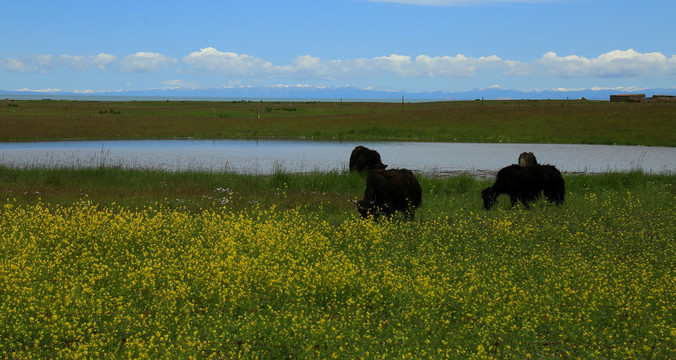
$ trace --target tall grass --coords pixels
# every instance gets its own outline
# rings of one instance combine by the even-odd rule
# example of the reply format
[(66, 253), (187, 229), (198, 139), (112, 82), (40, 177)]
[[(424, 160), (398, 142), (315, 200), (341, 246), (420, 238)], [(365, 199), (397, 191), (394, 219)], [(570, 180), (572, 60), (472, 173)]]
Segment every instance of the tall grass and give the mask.
[[(315, 206), (322, 205), (324, 211), (343, 213), (354, 209), (348, 200), (362, 197), (366, 180), (363, 175), (344, 172), (312, 172), (304, 174), (288, 173), (280, 169), (271, 175), (251, 175), (243, 174), (193, 171), (187, 172), (172, 172), (101, 167), (76, 169), (64, 168), (47, 168), (19, 169), (0, 166), (0, 195), (5, 198), (15, 198), (21, 203), (33, 203), (39, 199), (51, 203), (65, 205), (70, 204), (85, 196), (92, 201), (104, 205), (116, 204), (132, 207), (140, 207), (159, 202), (171, 207), (184, 207), (197, 211), (210, 208), (218, 208), (224, 205), (233, 210), (245, 209), (255, 205), (267, 208), (273, 206), (286, 209), (308, 204)], [(566, 190), (574, 194), (617, 192), (622, 193), (629, 191), (647, 196), (656, 191), (675, 194), (674, 175), (658, 174), (650, 175), (638, 171), (617, 173), (565, 175)], [(423, 192), (423, 206), (420, 212), (445, 213), (461, 208), (481, 210), (480, 189), (491, 184), (493, 180), (478, 180), (466, 174), (447, 178), (419, 177)], [(499, 203), (498, 208), (508, 208), (508, 201), (504, 200)], [(663, 201), (659, 196), (651, 197), (653, 202)]]

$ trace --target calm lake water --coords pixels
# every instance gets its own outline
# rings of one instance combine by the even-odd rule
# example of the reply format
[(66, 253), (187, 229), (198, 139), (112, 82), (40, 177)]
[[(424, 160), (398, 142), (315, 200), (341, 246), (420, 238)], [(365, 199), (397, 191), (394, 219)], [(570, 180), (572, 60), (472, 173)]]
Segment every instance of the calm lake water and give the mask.
[(557, 166), (561, 171), (594, 173), (613, 171), (626, 171), (638, 169), (651, 173), (676, 173), (676, 147), (657, 147), (593, 145), (547, 144), (486, 144), (464, 143), (298, 141), (277, 140), (123, 140), (119, 141), (66, 141), (50, 142), (0, 143), (0, 165), (25, 168), (40, 167), (93, 167), (102, 166), (180, 171), (192, 170), (229, 171), (243, 173), (269, 174), (277, 170), (292, 172), (327, 171), (342, 171), (347, 169), (349, 156), (354, 146), (363, 145), (380, 152), (384, 164), (391, 168), (407, 168), (427, 174), (443, 175), (467, 172), (478, 176), (494, 174), (496, 170), (516, 162), (521, 151), (533, 151), (539, 163), (547, 163)]

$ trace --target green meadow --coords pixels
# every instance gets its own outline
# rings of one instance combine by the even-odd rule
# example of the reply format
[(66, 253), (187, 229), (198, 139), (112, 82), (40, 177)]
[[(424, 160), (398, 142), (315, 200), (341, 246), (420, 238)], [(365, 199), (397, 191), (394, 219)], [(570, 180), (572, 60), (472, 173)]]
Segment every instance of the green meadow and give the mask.
[(23, 141), (65, 139), (135, 139), (168, 138), (278, 138), (336, 140), (397, 140), (470, 142), (618, 144), (656, 146), (673, 146), (676, 142), (674, 127), (676, 103), (616, 103), (578, 100), (462, 101), (403, 103), (319, 101), (313, 102), (259, 102), (241, 101), (219, 102), (181, 101), (135, 101), (121, 102), (40, 100), (36, 101), (0, 101), (0, 141)]
[[(539, 200), (531, 209), (511, 208), (505, 194), (491, 211), (483, 210), (479, 192), (493, 182), (464, 175), (443, 178), (419, 177), (424, 199), (413, 220), (362, 220), (349, 200), (362, 197), (364, 176), (340, 172), (295, 174), (279, 171), (267, 176), (211, 172), (169, 172), (100, 167), (89, 169), (0, 169), (0, 358), (28, 358), (363, 359), (650, 359), (672, 358), (676, 350), (676, 175), (642, 173), (566, 174), (566, 203), (556, 207)], [(409, 104), (269, 103), (107, 103), (36, 101), (0, 109), (1, 139), (215, 137), (266, 136), (284, 138), (398, 139), (403, 140), (624, 143), (674, 146), (673, 104), (618, 104), (572, 101)], [(384, 122), (364, 123), (374, 116)]]

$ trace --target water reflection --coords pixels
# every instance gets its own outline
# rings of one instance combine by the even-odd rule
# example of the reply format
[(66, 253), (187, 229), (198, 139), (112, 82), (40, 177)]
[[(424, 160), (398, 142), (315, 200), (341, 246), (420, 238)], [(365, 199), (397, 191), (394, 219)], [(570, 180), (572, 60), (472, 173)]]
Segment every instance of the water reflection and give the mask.
[(391, 168), (407, 168), (429, 174), (450, 174), (459, 172), (484, 173), (492, 174), (497, 169), (516, 162), (520, 153), (526, 151), (534, 152), (539, 162), (552, 164), (564, 172), (581, 172), (594, 173), (612, 171), (627, 171), (637, 169), (652, 173), (676, 173), (676, 147), (658, 147), (551, 144), (486, 144), (464, 143), (290, 141), (279, 140), (123, 140), (119, 141), (71, 141), (16, 143), (0, 143), (0, 165), (16, 167), (82, 167), (113, 166), (174, 171), (199, 170), (268, 174), (278, 170), (293, 172), (324, 171), (345, 171), (351, 151), (356, 145), (363, 145), (376, 150), (381, 154), (383, 162)]

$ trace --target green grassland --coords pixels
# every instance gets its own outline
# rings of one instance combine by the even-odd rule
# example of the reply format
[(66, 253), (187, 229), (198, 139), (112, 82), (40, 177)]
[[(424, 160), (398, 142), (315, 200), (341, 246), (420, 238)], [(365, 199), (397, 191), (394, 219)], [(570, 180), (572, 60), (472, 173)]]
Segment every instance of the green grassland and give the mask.
[(676, 103), (614, 103), (594, 101), (468, 101), (409, 103), (341, 102), (265, 102), (135, 101), (115, 102), (42, 100), (38, 101), (0, 101), (0, 141), (18, 141), (78, 139), (225, 138), (297, 138), (331, 140), (400, 140), (466, 142), (561, 143), (645, 145), (672, 146), (676, 143)]
[[(364, 175), (340, 172), (295, 174), (279, 171), (267, 176), (212, 172), (170, 172), (99, 167), (88, 169), (20, 169), (0, 167), (0, 358), (35, 358), (358, 359), (600, 359), (667, 359), (676, 352), (676, 175), (643, 173), (565, 174), (566, 203), (557, 207), (538, 200), (530, 209), (511, 208), (505, 195), (491, 211), (483, 210), (479, 190), (493, 182), (464, 175), (442, 178), (419, 176), (424, 199), (413, 220), (362, 220), (349, 200), (362, 197)], [(0, 140), (187, 137), (208, 138), (261, 137), (384, 140), (610, 143), (675, 146), (673, 104), (620, 104), (568, 101), (475, 102), (404, 104), (328, 103), (94, 102), (24, 101), (0, 104)]]

